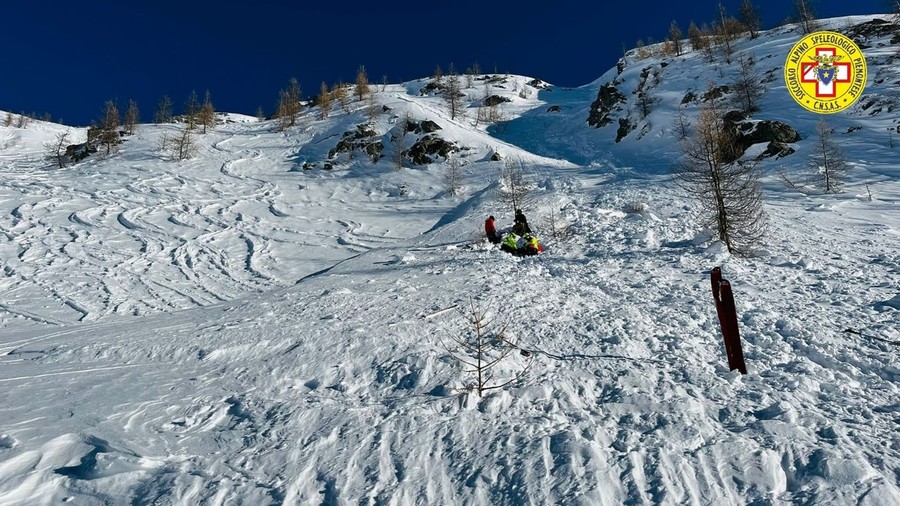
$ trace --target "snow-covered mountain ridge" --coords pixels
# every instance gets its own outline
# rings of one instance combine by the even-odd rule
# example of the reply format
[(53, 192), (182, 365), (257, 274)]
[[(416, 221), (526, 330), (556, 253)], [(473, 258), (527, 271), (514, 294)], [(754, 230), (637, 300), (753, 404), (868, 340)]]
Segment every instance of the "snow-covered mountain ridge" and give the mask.
[[(323, 119), (315, 108), (303, 111), (296, 126), (279, 132), (275, 121), (228, 122), (197, 138), (198, 155), (176, 163), (159, 151), (159, 139), (179, 132), (182, 125), (142, 125), (113, 154), (59, 169), (44, 159), (44, 144), (65, 128), (36, 122), (24, 129), (0, 126), (0, 291), (0, 504), (737, 504), (895, 504), (900, 502), (900, 373), (895, 342), (900, 341), (900, 152), (885, 134), (898, 118), (890, 109), (892, 48), (873, 37), (867, 50), (871, 80), (865, 94), (883, 104), (828, 118), (854, 167), (843, 195), (798, 194), (775, 177), (776, 168), (805, 169), (817, 117), (794, 105), (778, 79), (768, 82), (758, 118), (784, 121), (802, 133), (792, 155), (764, 160), (765, 201), (771, 232), (755, 258), (735, 259), (695, 224), (695, 204), (672, 185), (666, 172), (679, 153), (670, 125), (683, 95), (731, 71), (695, 56), (631, 61), (581, 89), (561, 90), (522, 76), (491, 76), (464, 86), (467, 114), (453, 119), (440, 95), (422, 92), (429, 80), (374, 88), (380, 112), (369, 122), (366, 103), (354, 101)], [(465, 333), (468, 304), (488, 312), (535, 360), (522, 380), (481, 397), (465, 389), (474, 379), (454, 357), (451, 337)], [(479, 236), (487, 214), (508, 228), (513, 215), (494, 198), (499, 170), (507, 160), (522, 161), (535, 188), (526, 213), (547, 247), (540, 257), (514, 258), (491, 246)], [(596, 129), (586, 123), (600, 86), (617, 78), (629, 101), (646, 66), (660, 65), (657, 108), (616, 144), (616, 125)], [(394, 166), (397, 126), (405, 117), (440, 130), (409, 132), (404, 149), (430, 134), (455, 145), (463, 176), (460, 195), (447, 195), (445, 159), (437, 154), (431, 164)], [(727, 372), (708, 276), (716, 265), (734, 285), (749, 375)], [(737, 45), (773, 68), (798, 34), (783, 27)], [(486, 94), (499, 96), (496, 125), (477, 121), (475, 106)], [(528, 359), (517, 351), (495, 369), (498, 380), (514, 375)], [(548, 233), (551, 211), (573, 234), (557, 238)], [(359, 148), (328, 157), (343, 139), (359, 140)], [(383, 156), (374, 162), (363, 146), (381, 141)], [(834, 29), (874, 18), (831, 19)], [(374, 134), (354, 137), (364, 123)]]

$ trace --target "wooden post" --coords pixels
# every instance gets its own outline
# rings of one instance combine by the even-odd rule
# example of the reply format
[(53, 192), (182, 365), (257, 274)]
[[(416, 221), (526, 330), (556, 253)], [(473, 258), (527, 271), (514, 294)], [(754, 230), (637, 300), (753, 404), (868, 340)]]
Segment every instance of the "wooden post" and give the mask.
[(722, 278), (720, 267), (715, 267), (711, 273), (711, 285), (724, 342), (729, 368), (731, 370), (737, 369), (743, 374), (747, 373), (741, 346), (735, 305), (730, 283)]
[(727, 280), (722, 280), (720, 284), (720, 292), (722, 311), (721, 317), (724, 319), (721, 322), (722, 328), (728, 330), (724, 334), (724, 338), (726, 342), (726, 350), (728, 354), (729, 370), (737, 369), (743, 374), (747, 374), (740, 339), (735, 304), (730, 284)]

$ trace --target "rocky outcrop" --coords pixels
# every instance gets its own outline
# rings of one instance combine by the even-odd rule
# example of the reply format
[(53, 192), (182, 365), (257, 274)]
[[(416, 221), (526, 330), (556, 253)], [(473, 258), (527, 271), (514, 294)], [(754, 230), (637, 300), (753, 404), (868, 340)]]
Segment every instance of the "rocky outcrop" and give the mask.
[(772, 157), (781, 158), (789, 155), (795, 152), (794, 148), (784, 143), (773, 141), (768, 144), (766, 149), (761, 155), (761, 157)]
[(425, 165), (433, 162), (433, 156), (440, 156), (446, 159), (452, 152), (459, 151), (455, 144), (437, 136), (430, 134), (422, 137), (415, 144), (405, 151), (405, 155), (414, 163), (418, 165)]
[(426, 96), (433, 93), (442, 91), (444, 88), (441, 84), (436, 81), (431, 81), (423, 87), (419, 92), (420, 96)]
[(493, 95), (486, 98), (482, 102), (484, 106), (491, 107), (496, 106), (505, 102), (512, 102), (509, 98), (496, 95)]
[(779, 158), (790, 155), (796, 151), (788, 144), (800, 141), (800, 135), (794, 128), (784, 122), (766, 120), (756, 121), (747, 121), (745, 115), (739, 111), (731, 111), (723, 117), (725, 125), (731, 132), (735, 140), (732, 155), (727, 162), (734, 161), (743, 155), (750, 146), (761, 143), (767, 143), (767, 149), (759, 156), (764, 157), (774, 156)]
[(73, 162), (78, 162), (97, 152), (96, 146), (85, 143), (80, 144), (69, 145), (66, 147), (65, 156)]
[(631, 124), (630, 120), (626, 117), (627, 118), (619, 118), (619, 126), (617, 130), (617, 135), (615, 141), (617, 143), (619, 142), (632, 131), (635, 129), (635, 126)]
[[(432, 133), (441, 130), (441, 128), (438, 124), (433, 121), (429, 120), (425, 120), (420, 124), (421, 132), (428, 133)], [(418, 129), (416, 133), (419, 133)]]
[(551, 90), (551, 85), (539, 79), (533, 79), (526, 84), (533, 87), (537, 89), (546, 90)]
[(722, 85), (709, 90), (703, 95), (702, 100), (704, 101), (717, 100), (729, 93), (730, 89), (728, 85)]
[(792, 127), (783, 122), (775, 121), (764, 120), (755, 122), (745, 122), (738, 125), (741, 132), (742, 143), (747, 147), (757, 143), (768, 142), (793, 143), (801, 139), (799, 133)]
[(355, 131), (345, 132), (342, 138), (334, 148), (329, 151), (327, 158), (331, 160), (336, 158), (338, 154), (343, 153), (352, 154), (353, 151), (358, 149), (366, 153), (372, 159), (373, 163), (378, 161), (382, 157), (382, 153), (384, 148), (383, 143), (379, 140), (374, 140), (377, 134), (368, 124), (360, 124)]
[(626, 98), (616, 87), (612, 82), (602, 85), (599, 91), (597, 99), (591, 104), (590, 113), (587, 121), (590, 126), (598, 128), (611, 124), (613, 120), (610, 116), (613, 112), (622, 110), (621, 104), (625, 102)]
[(871, 38), (880, 38), (894, 34), (890, 44), (896, 44), (895, 40), (900, 40), (900, 26), (883, 19), (877, 18), (870, 21), (855, 25), (848, 29), (844, 32), (847, 37), (855, 41), (861, 49), (865, 49), (870, 46), (865, 43)]
[(432, 133), (442, 129), (438, 124), (433, 121), (429, 120), (425, 120), (421, 122), (417, 122), (412, 120), (410, 120), (406, 123), (407, 131), (419, 134), (424, 133)]

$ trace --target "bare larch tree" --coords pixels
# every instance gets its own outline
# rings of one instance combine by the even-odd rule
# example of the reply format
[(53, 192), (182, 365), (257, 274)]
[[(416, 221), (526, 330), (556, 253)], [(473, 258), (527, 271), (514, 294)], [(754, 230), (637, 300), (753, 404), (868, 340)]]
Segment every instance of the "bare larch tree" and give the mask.
[(738, 56), (738, 74), (732, 82), (731, 87), (733, 92), (732, 99), (735, 105), (739, 107), (741, 111), (748, 114), (759, 110), (759, 102), (764, 90), (764, 85), (760, 76), (754, 70), (755, 63), (752, 56), (745, 56), (742, 54)]
[(683, 52), (682, 41), (682, 33), (677, 21), (673, 20), (670, 25), (669, 29), (668, 40), (671, 42), (674, 53), (676, 56), (680, 56)]
[(192, 89), (185, 103), (184, 111), (185, 119), (189, 129), (193, 130), (197, 123), (197, 117), (199, 112), (200, 106), (196, 91)]
[(118, 130), (120, 123), (120, 119), (118, 110), (114, 101), (109, 100), (105, 104), (104, 115), (100, 127), (100, 142), (106, 146), (106, 155), (110, 154), (113, 146), (118, 144), (119, 138)]
[(369, 81), (366, 70), (364, 66), (360, 66), (357, 71), (356, 80), (355, 92), (359, 101), (363, 101), (370, 92), (370, 86)]
[(826, 193), (840, 193), (849, 168), (847, 159), (841, 150), (833, 140), (833, 131), (823, 117), (817, 125), (817, 132), (818, 136), (814, 146), (810, 161), (814, 172), (813, 177), (815, 183)]
[(136, 100), (131, 99), (125, 114), (125, 119), (124, 130), (129, 135), (133, 135), (140, 116), (140, 115)]
[(316, 101), (320, 109), (319, 114), (320, 119), (327, 119), (330, 113), (332, 98), (327, 85), (323, 80), (320, 86), (320, 92)]
[(59, 168), (65, 168), (67, 161), (66, 151), (69, 140), (70, 131), (60, 133), (56, 134), (53, 140), (45, 142), (43, 145), (48, 156), (56, 162)]
[(803, 33), (808, 34), (817, 31), (817, 25), (814, 13), (809, 0), (795, 0), (795, 8), (798, 21)]
[(160, 101), (157, 107), (154, 119), (155, 123), (160, 124), (167, 123), (171, 123), (173, 118), (173, 106), (171, 98), (165, 95)]
[(495, 379), (493, 369), (504, 362), (512, 362), (514, 350), (521, 350), (516, 340), (507, 333), (508, 324), (500, 326), (484, 311), (475, 306), (472, 300), (464, 311), (468, 329), (458, 335), (449, 335), (455, 346), (449, 346), (442, 341), (444, 347), (450, 355), (469, 368), (463, 371), (474, 375), (474, 383), (468, 388), (474, 391), (481, 397), (488, 391), (502, 388), (523, 378), (532, 364), (534, 357), (530, 352), (522, 350), (521, 355), (524, 359), (523, 363), (516, 365), (517, 371), (504, 374), (500, 379)]
[(525, 209), (531, 190), (531, 186), (526, 177), (525, 168), (525, 164), (520, 160), (506, 159), (500, 173), (498, 193), (498, 199), (501, 204), (513, 213), (518, 209)]
[(461, 86), (459, 77), (455, 70), (454, 66), (450, 64), (447, 77), (444, 82), (444, 87), (442, 91), (443, 97), (451, 116), (451, 120), (463, 115), (464, 107), (463, 101), (464, 95), (461, 91)]
[(458, 195), (462, 188), (463, 177), (461, 163), (457, 157), (451, 156), (447, 163), (447, 167), (445, 175), (445, 182), (447, 194), (451, 196), (455, 196)]
[(756, 38), (761, 27), (761, 20), (758, 8), (753, 4), (752, 0), (743, 0), (740, 9), (739, 19), (744, 26), (749, 32), (751, 39), (755, 39)]
[(714, 100), (709, 100), (700, 111), (693, 135), (682, 142), (683, 159), (674, 168), (675, 183), (700, 203), (700, 217), (702, 225), (711, 229), (731, 253), (741, 257), (752, 253), (752, 247), (764, 237), (766, 230), (766, 221), (762, 206), (762, 195), (758, 180), (758, 172), (754, 164), (740, 161), (734, 133), (725, 125), (721, 111)]
[(406, 150), (406, 137), (408, 133), (411, 118), (408, 112), (397, 120), (391, 135), (391, 140), (393, 144), (392, 159), (394, 167), (397, 171), (402, 170), (404, 154)]
[(205, 93), (204, 103), (202, 105), (198, 114), (198, 123), (203, 127), (202, 131), (203, 135), (207, 133), (207, 129), (212, 129), (215, 125), (216, 120), (215, 115), (215, 111), (211, 99), (211, 94), (208, 89)]

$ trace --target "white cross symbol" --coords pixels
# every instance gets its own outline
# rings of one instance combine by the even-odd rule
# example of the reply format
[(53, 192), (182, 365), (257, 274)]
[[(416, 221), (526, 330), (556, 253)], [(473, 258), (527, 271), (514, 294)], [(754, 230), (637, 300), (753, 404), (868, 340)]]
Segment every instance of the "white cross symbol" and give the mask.
[[(803, 62), (801, 65), (801, 82), (806, 83), (816, 83), (816, 90), (815, 94), (817, 98), (833, 98), (837, 96), (836, 89), (836, 83), (847, 83), (851, 82), (850, 73), (851, 66), (849, 62), (837, 62), (833, 64), (835, 68), (835, 73), (833, 78), (827, 85), (817, 79), (817, 62)], [(833, 56), (837, 53), (835, 48), (816, 48), (816, 56), (828, 55)]]

